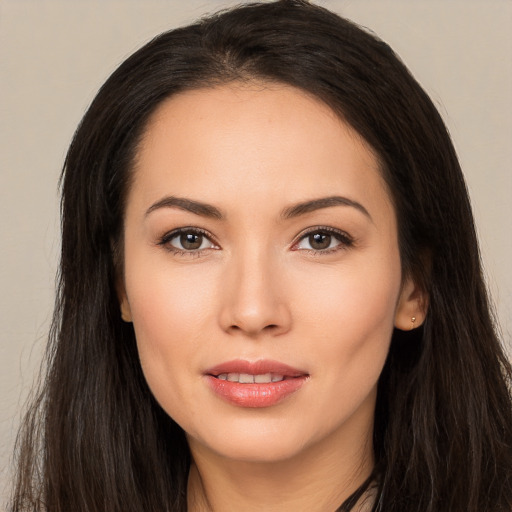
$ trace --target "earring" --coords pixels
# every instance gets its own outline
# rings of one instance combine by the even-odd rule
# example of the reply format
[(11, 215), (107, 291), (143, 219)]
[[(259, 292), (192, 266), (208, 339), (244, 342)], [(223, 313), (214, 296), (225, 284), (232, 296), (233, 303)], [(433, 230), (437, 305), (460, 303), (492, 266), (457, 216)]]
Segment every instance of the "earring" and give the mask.
[(417, 317), (413, 316), (411, 318), (411, 325), (412, 323), (410, 330), (413, 330), (415, 327), (414, 323), (415, 325), (416, 318)]

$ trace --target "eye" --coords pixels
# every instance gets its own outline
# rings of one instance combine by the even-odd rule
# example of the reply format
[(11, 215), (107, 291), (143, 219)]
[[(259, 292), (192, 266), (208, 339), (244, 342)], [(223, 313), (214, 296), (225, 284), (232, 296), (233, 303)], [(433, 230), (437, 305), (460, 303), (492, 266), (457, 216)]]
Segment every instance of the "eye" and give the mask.
[(174, 252), (181, 253), (195, 253), (209, 249), (218, 248), (204, 232), (196, 228), (182, 228), (178, 230), (175, 230), (167, 234), (160, 240), (159, 245), (162, 245)]
[(353, 244), (352, 238), (344, 232), (331, 228), (317, 228), (302, 235), (299, 240), (292, 248), (294, 250), (300, 250), (324, 252), (329, 252), (348, 247)]

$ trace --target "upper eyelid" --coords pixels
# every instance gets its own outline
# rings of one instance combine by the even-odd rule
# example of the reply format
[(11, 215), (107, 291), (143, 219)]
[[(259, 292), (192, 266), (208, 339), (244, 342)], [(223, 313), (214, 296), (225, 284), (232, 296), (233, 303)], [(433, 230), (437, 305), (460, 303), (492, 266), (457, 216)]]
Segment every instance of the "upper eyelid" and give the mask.
[(185, 233), (191, 232), (203, 235), (212, 241), (216, 243), (215, 237), (208, 231), (202, 228), (194, 226), (185, 226), (187, 227), (182, 227), (171, 230), (163, 234), (159, 239), (166, 239), (168, 240), (180, 234)]
[[(174, 238), (179, 235), (183, 233), (191, 232), (203, 235), (217, 248), (220, 248), (220, 245), (214, 236), (208, 231), (202, 228), (194, 226), (187, 226), (174, 229), (167, 232), (158, 238), (157, 245), (164, 246), (170, 242)], [(201, 249), (193, 251), (186, 251), (184, 252), (195, 253), (202, 251), (206, 249)], [(178, 248), (174, 248), (178, 251), (181, 250)]]
[(307, 228), (300, 232), (295, 238), (293, 243), (295, 244), (303, 238), (313, 233), (320, 232), (326, 232), (330, 234), (336, 235), (353, 241), (353, 237), (348, 233), (346, 231), (331, 227), (327, 226), (316, 226)]

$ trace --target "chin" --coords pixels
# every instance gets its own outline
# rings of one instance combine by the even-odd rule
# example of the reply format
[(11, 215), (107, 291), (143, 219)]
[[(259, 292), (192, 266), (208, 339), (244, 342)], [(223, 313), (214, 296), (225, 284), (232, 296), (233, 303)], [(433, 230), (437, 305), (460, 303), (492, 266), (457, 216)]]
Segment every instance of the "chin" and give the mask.
[(229, 432), (229, 438), (219, 439), (212, 439), (209, 443), (199, 440), (194, 442), (201, 443), (208, 451), (212, 451), (222, 458), (240, 462), (253, 463), (275, 463), (284, 462), (293, 458), (299, 454), (305, 447), (294, 437), (282, 435), (258, 434), (253, 435), (244, 433), (235, 433)]
[(309, 448), (315, 445), (325, 437), (329, 437), (332, 433), (329, 428), (319, 431), (306, 422), (301, 425), (297, 418), (293, 421), (287, 421), (283, 418), (279, 419), (266, 417), (257, 419), (244, 417), (222, 422), (222, 425), (209, 424), (202, 432), (196, 432), (186, 435), (193, 453), (197, 450), (205, 452), (213, 453), (222, 458), (243, 462), (266, 463), (274, 463), (283, 462), (305, 454)]

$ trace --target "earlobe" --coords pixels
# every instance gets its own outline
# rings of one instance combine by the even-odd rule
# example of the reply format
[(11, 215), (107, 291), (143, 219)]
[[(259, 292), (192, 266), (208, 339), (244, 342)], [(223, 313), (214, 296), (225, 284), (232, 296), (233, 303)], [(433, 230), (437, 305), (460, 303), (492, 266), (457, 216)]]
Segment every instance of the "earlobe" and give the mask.
[(130, 306), (126, 294), (123, 283), (118, 283), (117, 288), (117, 292), (120, 308), (121, 317), (123, 321), (128, 323), (132, 322), (132, 318)]
[(395, 319), (394, 324), (396, 328), (405, 331), (412, 330), (422, 325), (425, 319), (428, 306), (428, 298), (426, 294), (412, 279), (408, 278), (405, 282), (402, 288), (395, 313)]
[(132, 322), (132, 319), (130, 307), (127, 300), (126, 295), (120, 303), (120, 305), (121, 317), (123, 321), (128, 323)]

